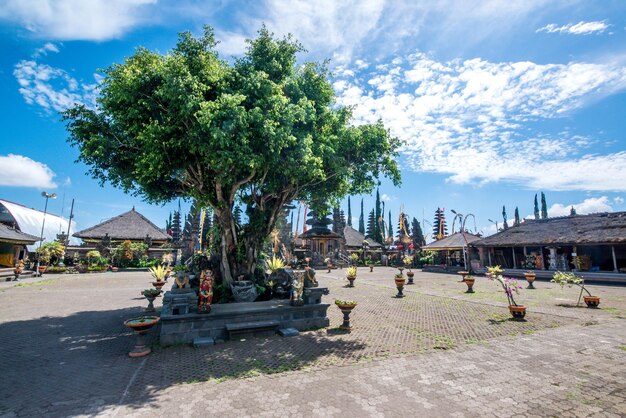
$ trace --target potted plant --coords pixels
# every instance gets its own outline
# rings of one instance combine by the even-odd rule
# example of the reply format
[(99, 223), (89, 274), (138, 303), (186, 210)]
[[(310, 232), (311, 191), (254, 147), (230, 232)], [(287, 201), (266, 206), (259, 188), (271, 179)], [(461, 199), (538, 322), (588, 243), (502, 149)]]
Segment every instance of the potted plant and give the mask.
[(153, 305), (155, 298), (159, 296), (161, 292), (161, 290), (155, 289), (146, 289), (141, 292), (141, 294), (148, 300), (149, 304), (148, 306), (145, 310), (145, 312), (155, 312), (155, 309)]
[(163, 287), (165, 283), (166, 267), (162, 265), (158, 265), (148, 269), (155, 281), (152, 282), (152, 284), (156, 289), (160, 291), (162, 287)]
[(469, 275), (465, 277), (464, 282), (466, 284), (468, 288), (466, 292), (467, 293), (474, 293), (473, 286), (475, 282), (475, 277), (471, 275)]
[(346, 300), (335, 300), (335, 303), (339, 308), (343, 314), (343, 323), (339, 328), (346, 331), (351, 331), (352, 328), (350, 324), (350, 314), (355, 307), (356, 307), (357, 303), (356, 301)]
[(403, 258), (403, 262), (405, 266), (408, 270), (407, 272), (408, 282), (407, 284), (411, 285), (415, 283), (413, 281), (414, 279), (414, 272), (412, 272), (411, 268), (413, 261), (413, 257), (409, 255), (408, 255)]
[(526, 307), (523, 305), (519, 305), (514, 301), (513, 293), (519, 294), (519, 291), (522, 287), (518, 285), (517, 280), (512, 278), (506, 278), (502, 276), (503, 270), (498, 266), (488, 268), (489, 275), (488, 276), (489, 280), (497, 281), (502, 286), (507, 298), (509, 305), (508, 307), (510, 312), (514, 319), (521, 320), (525, 317), (526, 311)]
[(346, 271), (346, 277), (349, 282), (348, 288), (349, 287), (354, 287), (354, 280), (356, 279), (357, 273), (357, 267), (355, 266), (350, 266)]
[(460, 282), (464, 282), (465, 280), (465, 278), (468, 274), (469, 276), (469, 271), (458, 271), (457, 274), (461, 275), (462, 278)]
[[(13, 271), (14, 273), (14, 281), (18, 281), (20, 275), (23, 271), (25, 264), (23, 260), (19, 260), (15, 265), (15, 267)], [(7, 281), (10, 281), (10, 277), (9, 278), (8, 276)]]
[(359, 255), (356, 253), (352, 253), (349, 258), (352, 265), (356, 266), (358, 262), (359, 258)]
[(396, 274), (395, 275), (394, 279), (398, 292), (395, 298), (402, 298), (404, 297), (403, 292), (403, 288), (405, 283), (405, 279), (403, 274), (404, 273), (400, 272)]
[(535, 281), (536, 277), (536, 273), (532, 271), (528, 271), (524, 273), (523, 274), (525, 278), (528, 283), (527, 289), (535, 289), (533, 282)]
[(270, 260), (266, 260), (266, 267), (269, 272), (270, 275), (279, 269), (283, 268), (285, 267), (285, 263), (283, 259), (279, 257), (278, 257), (273, 256)]
[(368, 267), (370, 268), (370, 272), (374, 272), (373, 271), (375, 265), (374, 262), (370, 261), (368, 263)]
[(333, 266), (330, 258), (325, 258), (324, 262), (325, 262), (326, 266), (327, 264), (328, 273), (330, 273)]
[[(600, 297), (591, 295), (585, 286), (584, 278), (568, 272), (563, 272), (557, 271), (554, 275), (551, 282), (559, 284), (562, 288), (566, 285), (571, 288), (574, 285), (579, 286), (581, 289), (577, 303), (578, 307), (582, 295), (586, 304), (588, 308), (597, 308), (600, 302)], [(583, 291), (587, 292), (587, 295), (583, 296)]]

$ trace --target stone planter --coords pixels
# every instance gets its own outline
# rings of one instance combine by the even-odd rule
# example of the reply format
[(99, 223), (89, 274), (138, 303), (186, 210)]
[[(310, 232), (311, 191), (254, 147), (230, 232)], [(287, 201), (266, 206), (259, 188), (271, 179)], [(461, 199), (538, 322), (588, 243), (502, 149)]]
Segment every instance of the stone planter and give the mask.
[(153, 326), (159, 322), (159, 317), (155, 316), (145, 316), (143, 317), (133, 318), (124, 322), (125, 325), (131, 328), (135, 331), (136, 339), (135, 347), (127, 354), (131, 357), (140, 357), (148, 355), (151, 351), (151, 349), (145, 345), (145, 336), (147, 331)]
[(523, 274), (528, 284), (527, 289), (535, 289), (534, 285), (533, 284), (536, 279), (536, 274), (534, 273), (525, 273)]
[(414, 283), (414, 272), (410, 271), (407, 272), (408, 281), (407, 285), (413, 285)]
[(588, 308), (597, 308), (600, 302), (600, 297), (594, 296), (584, 296), (584, 301), (586, 304)]
[(374, 266), (369, 266), (370, 270), (370, 272), (373, 272)]
[(354, 281), (356, 280), (356, 276), (352, 277), (353, 276), (347, 276), (347, 280), (349, 281), (348, 287), (354, 287)]
[(398, 298), (402, 298), (404, 297), (403, 290), (405, 283), (405, 278), (394, 278), (396, 286), (398, 290), (398, 292), (395, 297)]
[(161, 290), (165, 283), (164, 281), (155, 281), (153, 282), (152, 283), (153, 287), (158, 290)]
[(466, 278), (464, 281), (468, 288), (466, 292), (467, 293), (474, 293), (473, 286), (475, 282), (475, 278)]
[(462, 278), (460, 282), (464, 282), (465, 281), (465, 277), (470, 274), (469, 273), (468, 271), (460, 271), (456, 273), (460, 275), (461, 275)]
[(118, 272), (119, 270), (119, 268), (114, 266), (115, 267), (111, 267), (111, 271), (114, 272)]
[(511, 314), (515, 320), (520, 320), (524, 319), (526, 312), (526, 307), (522, 305), (514, 306), (516, 305), (509, 305), (508, 307)]
[(343, 323), (338, 327), (342, 330), (349, 331), (351, 331), (352, 328), (350, 322), (350, 314), (354, 308), (355, 308), (356, 304), (341, 304), (337, 303), (336, 305), (337, 305), (343, 314)]

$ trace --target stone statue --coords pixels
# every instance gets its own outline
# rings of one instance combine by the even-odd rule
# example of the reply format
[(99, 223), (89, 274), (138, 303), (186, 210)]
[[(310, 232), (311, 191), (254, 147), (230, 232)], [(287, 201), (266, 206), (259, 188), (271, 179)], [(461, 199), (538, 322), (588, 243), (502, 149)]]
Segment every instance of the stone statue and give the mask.
[(319, 285), (315, 278), (315, 274), (316, 274), (315, 270), (309, 267), (307, 267), (306, 269), (305, 267), (304, 278), (304, 287), (308, 288), (313, 287), (318, 287)]
[(234, 298), (236, 302), (253, 302), (258, 296), (257, 292), (256, 287), (252, 281), (248, 280), (241, 280), (244, 276), (239, 276), (237, 281), (233, 281), (231, 284), (231, 288)]
[(291, 284), (294, 276), (293, 270), (285, 268), (280, 268), (275, 271), (270, 275), (270, 279), (275, 285), (274, 293), (278, 299), (286, 299), (290, 297)]
[(292, 280), (291, 285), (290, 302), (292, 306), (300, 306), (304, 304), (304, 301), (302, 297), (303, 292), (304, 288), (304, 272), (297, 272), (294, 276)]
[(210, 313), (213, 294), (213, 284), (214, 278), (212, 270), (202, 270), (200, 277), (200, 284), (198, 296), (198, 313), (203, 313), (205, 314)]

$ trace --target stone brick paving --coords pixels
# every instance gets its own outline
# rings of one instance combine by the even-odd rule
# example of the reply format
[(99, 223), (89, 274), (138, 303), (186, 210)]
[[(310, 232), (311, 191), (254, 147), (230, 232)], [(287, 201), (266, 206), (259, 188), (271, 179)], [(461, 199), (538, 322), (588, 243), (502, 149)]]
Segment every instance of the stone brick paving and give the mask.
[(625, 415), (626, 323), (622, 318), (626, 288), (594, 286), (607, 309), (570, 308), (546, 303), (553, 295), (546, 290), (535, 291), (532, 300), (547, 306), (531, 308), (526, 322), (511, 322), (498, 294), (475, 298), (461, 293), (464, 285), (453, 276), (416, 273), (416, 286), (407, 286), (406, 299), (394, 299), (393, 270), (380, 268), (373, 273), (361, 271), (355, 288), (344, 288), (343, 271), (317, 272), (321, 283), (332, 290), (325, 300), (354, 299), (360, 302), (353, 314), (354, 332), (344, 335), (335, 329), (342, 321), (338, 308), (330, 306), (331, 329), (307, 332), (293, 338), (270, 337), (228, 342), (205, 349), (186, 347), (160, 348), (153, 337), (154, 354), (140, 360), (125, 357), (134, 339), (121, 323), (124, 319), (141, 314), (145, 302), (138, 293), (148, 285), (148, 273), (113, 273), (67, 276), (34, 283), (0, 284), (0, 365), (2, 397), (0, 401), (0, 416), (62, 416), (86, 414), (160, 416), (326, 416), (349, 414), (355, 416), (532, 416), (610, 416)]

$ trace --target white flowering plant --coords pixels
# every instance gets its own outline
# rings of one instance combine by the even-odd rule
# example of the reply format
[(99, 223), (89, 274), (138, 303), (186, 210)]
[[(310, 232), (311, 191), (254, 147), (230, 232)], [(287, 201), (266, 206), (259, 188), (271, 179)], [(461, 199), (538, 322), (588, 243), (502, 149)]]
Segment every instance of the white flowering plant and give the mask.
[(489, 267), (487, 276), (489, 280), (496, 281), (501, 285), (508, 299), (509, 305), (518, 306), (514, 299), (513, 293), (519, 296), (519, 290), (523, 288), (518, 283), (516, 279), (512, 278), (507, 278), (502, 275), (503, 271), (499, 265), (494, 267)]

